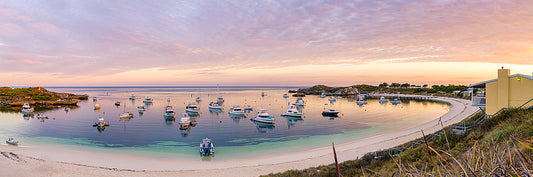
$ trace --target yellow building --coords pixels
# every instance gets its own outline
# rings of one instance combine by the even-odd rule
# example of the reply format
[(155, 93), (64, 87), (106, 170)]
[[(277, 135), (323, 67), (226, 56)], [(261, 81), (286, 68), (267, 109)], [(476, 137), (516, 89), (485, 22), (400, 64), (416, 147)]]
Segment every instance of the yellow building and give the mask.
[(472, 101), (472, 106), (486, 107), (485, 111), (487, 115), (493, 115), (503, 108), (516, 108), (520, 107), (525, 108), (533, 107), (533, 76), (520, 74), (509, 75), (511, 70), (502, 68), (503, 69), (498, 69), (498, 78), (470, 85), (469, 87), (485, 90), (484, 95), (477, 95), (473, 92)]

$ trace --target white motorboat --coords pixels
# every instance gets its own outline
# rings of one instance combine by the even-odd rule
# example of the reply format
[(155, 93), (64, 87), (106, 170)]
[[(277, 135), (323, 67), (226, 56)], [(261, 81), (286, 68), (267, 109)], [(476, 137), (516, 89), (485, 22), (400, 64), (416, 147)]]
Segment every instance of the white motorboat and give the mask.
[(48, 119), (48, 116), (47, 116), (42, 113), (38, 113), (36, 116), (36, 118), (41, 119)]
[(204, 138), (200, 144), (200, 153), (202, 156), (206, 156), (213, 155), (214, 153), (214, 146), (210, 139), (209, 138)]
[(97, 102), (94, 106), (94, 110), (99, 110), (101, 108), (99, 104)]
[(337, 99), (342, 99), (342, 96), (337, 96)]
[(394, 98), (394, 99), (390, 101), (393, 105), (396, 105), (401, 103), (401, 102), (398, 98)]
[(183, 128), (188, 128), (190, 126), (191, 120), (190, 122), (190, 117), (185, 113), (181, 114), (183, 115), (179, 122), (180, 127)]
[(290, 105), (286, 112), (280, 115), (282, 116), (297, 117), (302, 117), (303, 113), (299, 112), (296, 107), (297, 106), (291, 105)]
[(201, 98), (199, 97), (197, 97), (196, 100), (196, 102), (201, 102)]
[(175, 113), (172, 106), (166, 106), (165, 111), (166, 109), (164, 116), (165, 118), (170, 119), (174, 119), (175, 117)]
[(338, 116), (338, 113), (340, 112), (333, 110), (335, 109), (328, 109), (330, 110), (323, 111), (322, 114), (324, 116), (334, 116), (334, 117)]
[(304, 100), (300, 97), (298, 97), (295, 103), (294, 104), (294, 105), (299, 106), (304, 106), (305, 105)]
[(244, 115), (245, 113), (245, 111), (238, 105), (234, 105), (231, 111), (229, 111), (229, 114), (234, 115)]
[(283, 98), (289, 98), (288, 94), (284, 93), (286, 94), (283, 94)]
[(143, 105), (141, 105), (137, 107), (139, 112), (144, 112), (146, 109), (147, 108)]
[(320, 98), (325, 98), (326, 96), (324, 92), (324, 91), (320, 94)]
[(259, 109), (257, 116), (254, 118), (252, 120), (265, 123), (271, 123), (273, 124), (275, 120), (265, 109)]
[(209, 105), (209, 109), (222, 109), (223, 107), (224, 106), (217, 104), (219, 103), (211, 102)]
[(200, 108), (194, 103), (190, 102), (192, 103), (190, 103), (186, 106), (186, 110), (184, 111), (191, 113), (198, 113)]
[(146, 97), (143, 101), (143, 103), (149, 104), (153, 102), (153, 101), (150, 97)]
[(29, 103), (24, 103), (22, 107), (22, 110), (20, 110), (24, 113), (30, 113), (34, 111), (34, 108), (31, 107)]
[(364, 100), (364, 96), (363, 95), (359, 95), (357, 96), (358, 100), (357, 99), (356, 104), (361, 105), (367, 104), (367, 102), (368, 101)]
[(329, 96), (331, 97), (327, 100), (332, 102), (337, 100), (336, 99), (334, 96), (333, 96)]
[(388, 102), (389, 100), (386, 98), (385, 97), (381, 96), (379, 100), (379, 103), (383, 104)]
[(6, 140), (6, 143), (13, 145), (17, 145), (18, 143), (18, 141), (16, 139), (12, 138), (8, 138), (8, 140)]

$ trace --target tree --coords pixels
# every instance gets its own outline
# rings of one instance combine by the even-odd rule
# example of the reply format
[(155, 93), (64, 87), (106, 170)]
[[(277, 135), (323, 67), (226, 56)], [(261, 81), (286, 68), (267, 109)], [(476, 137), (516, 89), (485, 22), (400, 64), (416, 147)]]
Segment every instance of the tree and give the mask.
[(398, 87), (402, 86), (398, 83), (391, 83), (391, 85), (389, 86), (394, 87)]
[(425, 88), (428, 87), (428, 84), (424, 84), (425, 85), (421, 86)]
[(387, 83), (383, 83), (378, 86), (380, 87), (388, 87), (390, 85)]
[(403, 85), (402, 83), (400, 87), (405, 88), (409, 87), (411, 85), (408, 83), (404, 83)]

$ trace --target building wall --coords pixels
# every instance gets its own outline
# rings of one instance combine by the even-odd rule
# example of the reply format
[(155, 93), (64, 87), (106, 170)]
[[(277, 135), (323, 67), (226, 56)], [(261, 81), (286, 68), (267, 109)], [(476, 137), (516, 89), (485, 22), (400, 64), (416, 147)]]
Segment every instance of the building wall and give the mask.
[[(533, 98), (533, 80), (527, 78), (519, 77), (521, 76), (516, 76), (509, 79), (509, 107), (518, 107), (520, 106), (529, 100)], [(530, 107), (529, 106), (533, 105), (531, 102), (526, 106)], [(520, 78), (520, 80), (517, 79)]]
[(486, 83), (486, 114), (491, 115), (495, 113), (499, 110), (497, 106), (498, 104), (498, 81), (493, 81), (495, 82)]
[[(503, 108), (509, 108), (518, 107), (533, 98), (533, 80), (524, 77), (516, 76), (508, 79), (504, 79), (504, 82), (507, 82), (508, 88), (500, 89), (502, 86), (507, 84), (501, 82), (500, 80), (488, 83), (486, 83), (486, 112), (488, 115), (492, 115), (498, 111)], [(533, 101), (529, 103), (524, 107), (533, 106)], [(520, 78), (520, 80), (517, 79)]]

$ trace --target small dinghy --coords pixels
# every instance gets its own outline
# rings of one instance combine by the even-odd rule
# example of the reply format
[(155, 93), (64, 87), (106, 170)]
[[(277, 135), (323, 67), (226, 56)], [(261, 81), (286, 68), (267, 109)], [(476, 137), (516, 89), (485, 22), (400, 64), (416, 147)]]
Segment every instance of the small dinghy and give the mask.
[(18, 141), (17, 140), (13, 138), (8, 138), (10, 139), (6, 140), (6, 143), (13, 145), (17, 145), (18, 143)]
[(36, 116), (36, 118), (41, 119), (48, 119), (48, 116), (47, 116), (42, 113), (38, 113)]
[(214, 146), (210, 139), (208, 138), (206, 138), (202, 140), (202, 143), (200, 143), (200, 154), (203, 156), (209, 156), (214, 154)]

